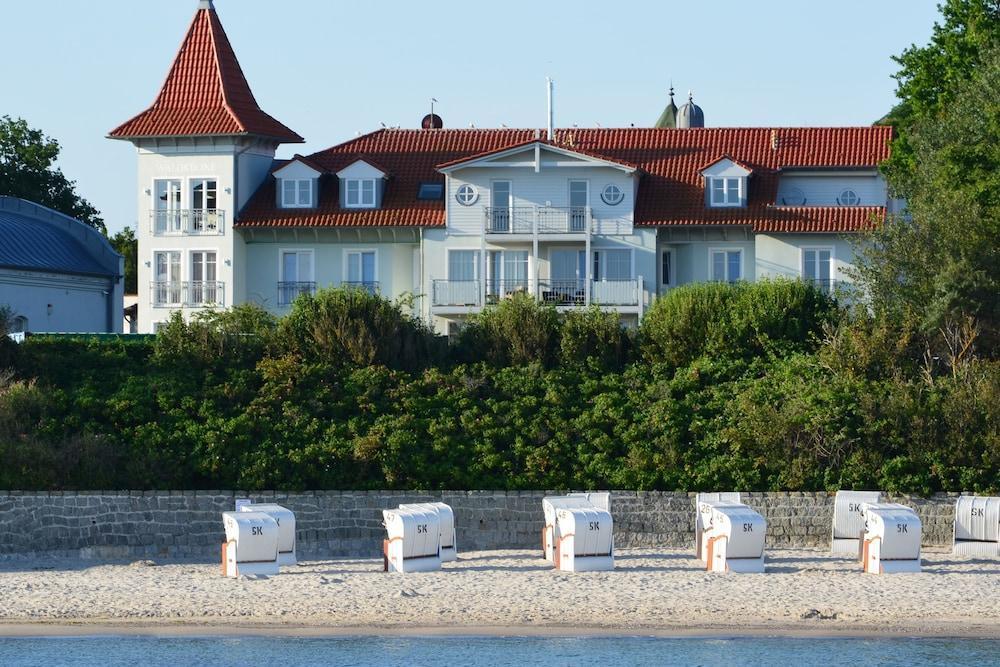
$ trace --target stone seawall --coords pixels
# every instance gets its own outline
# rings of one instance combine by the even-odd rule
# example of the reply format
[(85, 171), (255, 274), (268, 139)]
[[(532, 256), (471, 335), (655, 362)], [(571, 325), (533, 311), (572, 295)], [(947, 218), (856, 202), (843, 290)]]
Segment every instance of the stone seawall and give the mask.
[[(301, 558), (379, 557), (384, 534), (380, 510), (406, 502), (444, 501), (454, 508), (459, 551), (539, 547), (543, 524), (541, 498), (554, 492), (530, 491), (321, 491), (296, 493), (211, 491), (36, 492), (0, 491), (0, 558), (43, 555), (105, 559), (164, 557), (218, 559), (223, 533), (220, 512), (233, 509), (236, 497), (250, 497), (256, 502), (278, 502), (296, 513), (298, 551)], [(617, 491), (612, 493), (615, 544), (620, 547), (678, 547), (694, 544), (694, 493)], [(829, 546), (834, 495), (804, 492), (744, 493), (743, 500), (767, 518), (767, 545), (774, 547), (822, 547)], [(956, 494), (939, 494), (930, 498), (899, 496), (888, 500), (912, 506), (922, 519), (925, 546), (950, 545)]]

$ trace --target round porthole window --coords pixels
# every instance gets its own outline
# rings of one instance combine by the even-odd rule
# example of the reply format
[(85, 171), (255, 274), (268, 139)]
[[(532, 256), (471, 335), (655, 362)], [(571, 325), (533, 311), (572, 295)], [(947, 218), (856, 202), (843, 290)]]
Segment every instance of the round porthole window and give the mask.
[(781, 198), (781, 203), (786, 206), (800, 206), (804, 205), (806, 200), (803, 191), (797, 187), (789, 187), (783, 194)]
[(845, 189), (840, 195), (837, 202), (842, 206), (855, 206), (859, 204), (860, 200), (856, 192), (850, 189)]
[(624, 192), (621, 187), (615, 184), (609, 184), (604, 187), (600, 198), (607, 204), (613, 206), (621, 203), (624, 198)]
[(475, 203), (478, 198), (478, 192), (474, 186), (467, 184), (463, 184), (458, 189), (456, 193), (456, 199), (461, 205), (469, 206)]

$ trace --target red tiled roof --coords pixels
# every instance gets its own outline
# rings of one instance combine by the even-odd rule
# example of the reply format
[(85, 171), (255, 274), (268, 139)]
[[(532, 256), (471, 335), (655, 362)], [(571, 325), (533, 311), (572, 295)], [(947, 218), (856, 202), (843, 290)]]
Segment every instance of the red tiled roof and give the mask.
[[(798, 167), (873, 168), (888, 157), (891, 127), (874, 126), (847, 128), (723, 128), (669, 129), (647, 128), (557, 130), (554, 145), (638, 168), (642, 173), (635, 210), (635, 224), (648, 226), (725, 225), (749, 226), (758, 231), (857, 231), (884, 214), (881, 207), (775, 207), (780, 169)], [(381, 210), (346, 210), (339, 208), (336, 178), (323, 181), (318, 209), (276, 209), (273, 177), (269, 178), (240, 215), (236, 226), (439, 226), (444, 224), (444, 202), (416, 200), (419, 183), (444, 181), (436, 166), (534, 142), (535, 130), (494, 129), (416, 130), (383, 129), (309, 156), (333, 174), (362, 156), (370, 156), (390, 172)], [(724, 154), (755, 172), (749, 178), (748, 207), (716, 209), (705, 207), (702, 167)]]
[(286, 143), (302, 143), (302, 137), (260, 109), (252, 93), (214, 8), (208, 7), (197, 11), (160, 92), (150, 108), (113, 130), (108, 136), (122, 139), (159, 136), (239, 135), (251, 134), (267, 137)]
[(451, 130), (398, 130), (386, 129), (370, 133), (309, 156), (312, 162), (323, 167), (326, 173), (333, 174), (360, 159), (377, 162), (377, 167), (390, 175), (385, 184), (381, 209), (344, 209), (339, 206), (338, 179), (329, 175), (321, 179), (319, 205), (314, 209), (281, 209), (276, 206), (275, 180), (270, 176), (237, 218), (237, 225), (242, 227), (407, 226), (443, 226), (445, 222), (444, 202), (440, 200), (417, 200), (420, 182), (444, 183), (444, 176), (435, 169), (437, 165), (459, 158), (524, 142), (534, 137), (534, 130), (485, 130), (473, 129)]

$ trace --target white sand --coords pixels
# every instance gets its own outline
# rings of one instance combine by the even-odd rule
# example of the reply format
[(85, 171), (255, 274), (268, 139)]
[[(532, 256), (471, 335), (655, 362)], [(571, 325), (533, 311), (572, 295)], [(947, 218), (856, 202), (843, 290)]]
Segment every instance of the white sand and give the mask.
[(1000, 562), (976, 561), (939, 553), (925, 554), (923, 573), (885, 576), (864, 575), (850, 558), (835, 558), (822, 551), (769, 550), (766, 575), (708, 574), (687, 550), (620, 550), (613, 573), (564, 573), (555, 571), (533, 551), (471, 552), (439, 572), (401, 575), (381, 573), (381, 560), (310, 561), (267, 580), (237, 580), (222, 578), (218, 564), (163, 562), (152, 565), (56, 560), (0, 562), (0, 634), (71, 631), (160, 631), (194, 632), (259, 631), (268, 627), (290, 633), (382, 632), (392, 628), (410, 632), (505, 632), (700, 634), (890, 634), (1000, 637)]

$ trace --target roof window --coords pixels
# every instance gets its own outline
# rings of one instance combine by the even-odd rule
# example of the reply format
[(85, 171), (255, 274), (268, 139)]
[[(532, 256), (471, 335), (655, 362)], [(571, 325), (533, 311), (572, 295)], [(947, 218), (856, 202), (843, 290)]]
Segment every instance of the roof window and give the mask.
[(419, 185), (417, 197), (418, 200), (442, 200), (444, 197), (444, 185), (440, 183), (424, 182)]

